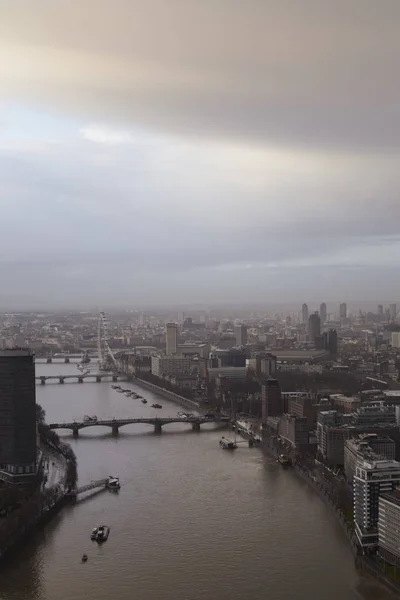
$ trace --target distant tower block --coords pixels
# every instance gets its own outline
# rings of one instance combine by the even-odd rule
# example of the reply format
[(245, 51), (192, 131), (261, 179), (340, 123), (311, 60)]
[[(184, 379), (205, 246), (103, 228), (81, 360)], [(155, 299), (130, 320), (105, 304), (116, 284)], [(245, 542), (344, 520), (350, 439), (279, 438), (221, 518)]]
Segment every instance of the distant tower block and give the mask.
[(177, 353), (178, 339), (178, 328), (176, 323), (167, 323), (166, 328), (166, 351), (167, 355), (175, 354)]

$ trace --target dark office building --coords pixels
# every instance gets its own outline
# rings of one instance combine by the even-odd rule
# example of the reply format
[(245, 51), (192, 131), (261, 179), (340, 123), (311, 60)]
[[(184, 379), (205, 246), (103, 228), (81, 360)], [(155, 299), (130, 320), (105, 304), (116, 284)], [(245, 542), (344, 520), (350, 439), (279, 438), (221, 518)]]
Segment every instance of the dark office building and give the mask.
[(330, 330), (323, 333), (323, 345), (322, 349), (327, 350), (328, 350), (331, 355), (334, 356), (337, 354), (338, 344), (338, 340), (337, 333), (335, 329), (330, 329)]
[(18, 483), (30, 480), (36, 473), (36, 411), (35, 388), (35, 368), (33, 355), (29, 349), (18, 349), (14, 350), (0, 350), (0, 479), (12, 482)]
[(270, 378), (268, 378), (262, 386), (262, 415), (263, 423), (265, 423), (268, 417), (278, 416), (283, 413), (283, 399), (282, 399), (280, 386), (278, 380)]
[(245, 367), (246, 363), (247, 355), (245, 349), (240, 348), (224, 349), (218, 349), (213, 350), (211, 359), (210, 360), (210, 366), (222, 368), (223, 367)]
[(308, 321), (308, 336), (310, 341), (315, 342), (315, 339), (319, 336), (320, 336), (321, 325), (321, 321), (319, 316), (317, 312), (316, 312), (312, 314), (311, 314)]

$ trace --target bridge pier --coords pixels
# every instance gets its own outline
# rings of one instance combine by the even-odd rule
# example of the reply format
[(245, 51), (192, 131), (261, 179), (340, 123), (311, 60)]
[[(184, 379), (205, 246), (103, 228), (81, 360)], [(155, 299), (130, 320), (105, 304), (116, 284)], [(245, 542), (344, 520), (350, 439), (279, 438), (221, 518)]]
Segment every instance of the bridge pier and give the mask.
[(157, 434), (161, 434), (162, 432), (162, 426), (160, 422), (155, 422), (154, 427), (154, 432)]
[(192, 425), (192, 430), (195, 431), (200, 431), (200, 423), (198, 422), (193, 422)]
[(64, 361), (67, 365), (68, 364), (70, 363), (70, 360), (67, 356)]
[(114, 436), (118, 436), (119, 434), (119, 429), (118, 425), (113, 425), (112, 428), (112, 435)]
[(47, 358), (46, 363), (51, 364), (52, 362), (52, 358), (48, 357), (50, 358)]
[(96, 382), (100, 383), (102, 380), (101, 376), (96, 376)]
[(84, 381), (83, 377), (78, 377), (78, 383), (83, 383)]
[(75, 428), (71, 431), (73, 431), (73, 435), (74, 437), (78, 437), (79, 435), (79, 429), (77, 428)]
[(40, 381), (41, 385), (45, 385), (46, 383), (46, 377), (44, 376), (40, 376)]
[(64, 384), (65, 382), (65, 378), (62, 376), (59, 377), (59, 382), (60, 384)]
[(112, 377), (112, 381), (115, 382), (119, 381), (118, 380), (118, 376), (117, 375), (113, 375)]

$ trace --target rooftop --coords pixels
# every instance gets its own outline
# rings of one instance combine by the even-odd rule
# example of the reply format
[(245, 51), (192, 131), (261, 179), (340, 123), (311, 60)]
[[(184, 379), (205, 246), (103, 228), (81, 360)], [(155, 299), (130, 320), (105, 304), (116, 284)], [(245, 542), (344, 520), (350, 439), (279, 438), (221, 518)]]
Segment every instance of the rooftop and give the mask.
[(400, 507), (400, 492), (397, 488), (397, 490), (380, 494), (380, 498), (387, 501), (392, 503), (399, 507)]
[[(375, 454), (376, 453), (371, 454), (375, 455), (370, 458), (366, 457), (356, 463), (363, 468), (367, 470), (400, 470), (400, 463), (397, 461), (385, 458)], [(379, 458), (374, 458), (377, 456)]]
[(28, 348), (17, 348), (13, 349), (8, 349), (0, 350), (0, 358), (5, 357), (17, 357), (28, 356), (32, 356), (35, 354)]
[(273, 350), (272, 353), (276, 356), (277, 360), (282, 361), (313, 361), (327, 357), (328, 353), (324, 350)]

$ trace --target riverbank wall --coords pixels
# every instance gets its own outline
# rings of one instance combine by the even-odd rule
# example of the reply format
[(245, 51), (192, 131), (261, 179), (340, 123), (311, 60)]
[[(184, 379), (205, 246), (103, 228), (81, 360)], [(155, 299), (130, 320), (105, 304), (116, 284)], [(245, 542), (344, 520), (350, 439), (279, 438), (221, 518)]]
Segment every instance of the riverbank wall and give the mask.
[[(337, 506), (327, 490), (310, 471), (304, 468), (299, 463), (292, 463), (291, 467), (301, 479), (307, 483), (319, 496), (322, 501), (328, 506), (348, 539), (354, 556), (357, 556), (358, 548), (355, 535), (353, 529), (346, 519), (343, 511), (339, 508)], [(266, 451), (275, 455), (279, 453), (278, 447), (270, 440), (264, 437), (262, 446)]]
[[(380, 583), (393, 592), (400, 594), (400, 584), (386, 574), (384, 566), (373, 558), (361, 554), (361, 550), (357, 542), (356, 536), (352, 527), (345, 517), (344, 513), (335, 503), (328, 492), (312, 474), (309, 470), (302, 468), (300, 464), (294, 463), (291, 467), (301, 479), (317, 493), (320, 498), (330, 510), (346, 536), (349, 542), (352, 553), (354, 557), (356, 568), (366, 573), (374, 578)], [(268, 454), (278, 455), (278, 447), (272, 441), (264, 437), (262, 447)]]
[(179, 395), (169, 390), (160, 387), (154, 384), (142, 379), (138, 377), (134, 377), (132, 381), (136, 384), (157, 394), (171, 401), (191, 409), (194, 410), (202, 410), (200, 404), (196, 402)]
[[(67, 498), (63, 495), (50, 507), (45, 509), (41, 506), (38, 505), (37, 512), (28, 519), (29, 520), (24, 521), (16, 515), (11, 516), (16, 519), (15, 524), (11, 533), (2, 539), (0, 546), (0, 562), (8, 558), (13, 552), (17, 551), (21, 543), (30, 536), (34, 534), (38, 529), (47, 523), (64, 507), (67, 502)], [(20, 507), (23, 511), (24, 506)]]

